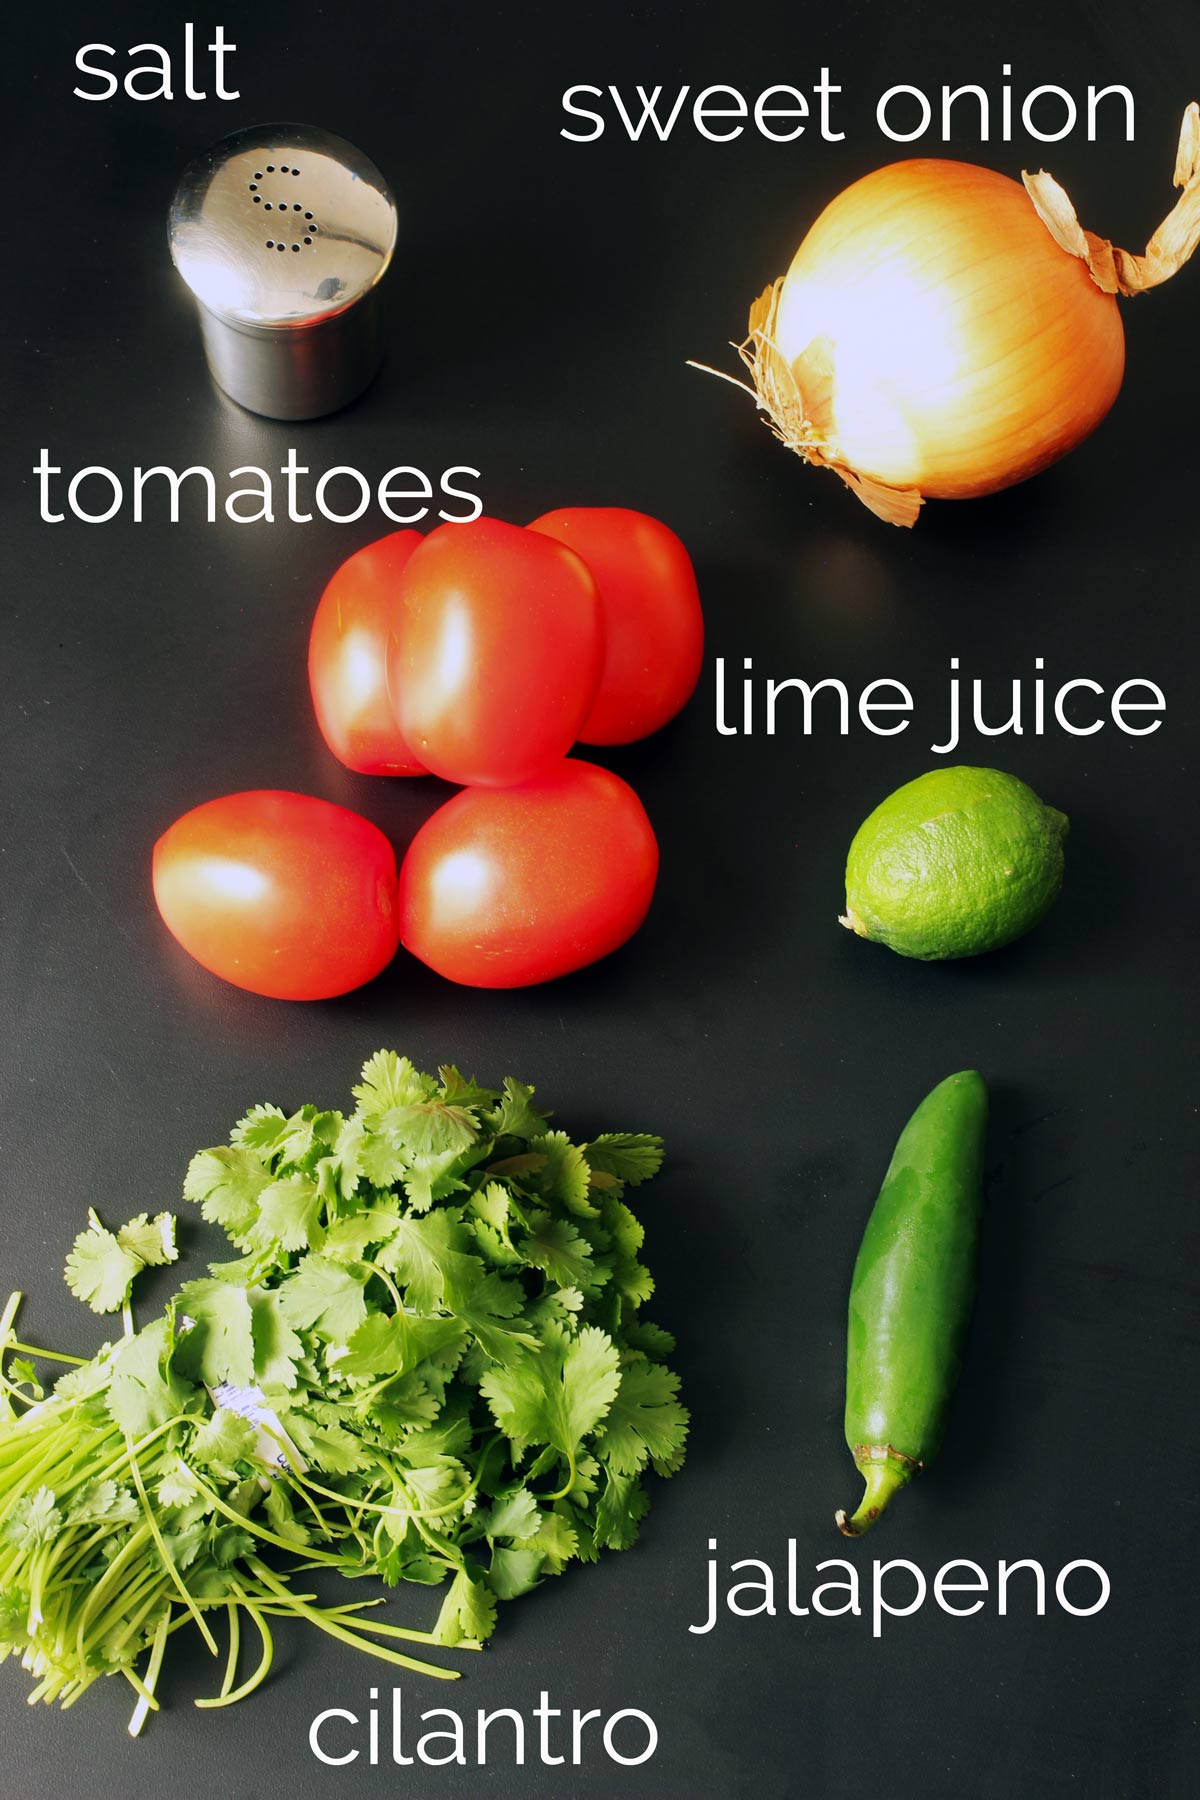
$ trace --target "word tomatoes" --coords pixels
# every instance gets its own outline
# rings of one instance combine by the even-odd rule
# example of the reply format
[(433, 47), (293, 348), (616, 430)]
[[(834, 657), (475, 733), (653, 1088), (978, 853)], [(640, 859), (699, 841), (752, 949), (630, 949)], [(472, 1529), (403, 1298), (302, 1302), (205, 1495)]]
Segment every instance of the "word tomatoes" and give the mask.
[(213, 799), (182, 816), (158, 839), (153, 856), (153, 889), (159, 911), (176, 940), (204, 967), (233, 984), (264, 996), (313, 1001), (342, 994), (373, 978), (392, 960), (398, 946), (397, 877), (393, 847), (377, 828), (359, 815), (319, 799), (285, 791), (257, 790)]
[(658, 842), (639, 798), (625, 782), (607, 770), (582, 761), (565, 760), (544, 776), (507, 790), (468, 788), (443, 805), (416, 834), (404, 859), (400, 877), (400, 930), (406, 948), (442, 975), (463, 985), (505, 988), (543, 982), (586, 965), (619, 947), (640, 927), (651, 902), (658, 869)]

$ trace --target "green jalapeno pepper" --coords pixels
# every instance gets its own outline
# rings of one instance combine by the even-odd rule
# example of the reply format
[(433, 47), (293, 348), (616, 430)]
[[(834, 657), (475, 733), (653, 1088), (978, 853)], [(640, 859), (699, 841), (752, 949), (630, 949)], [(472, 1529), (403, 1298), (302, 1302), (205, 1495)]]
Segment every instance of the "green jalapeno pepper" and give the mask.
[(855, 1267), (850, 1293), (845, 1438), (867, 1487), (852, 1517), (839, 1510), (835, 1518), (844, 1535), (859, 1536), (875, 1523), (894, 1496), (938, 1453), (948, 1404), (958, 1376), (975, 1293), (988, 1091), (980, 1074), (970, 1070), (947, 1077), (921, 1103), (901, 1135), (864, 1234)]

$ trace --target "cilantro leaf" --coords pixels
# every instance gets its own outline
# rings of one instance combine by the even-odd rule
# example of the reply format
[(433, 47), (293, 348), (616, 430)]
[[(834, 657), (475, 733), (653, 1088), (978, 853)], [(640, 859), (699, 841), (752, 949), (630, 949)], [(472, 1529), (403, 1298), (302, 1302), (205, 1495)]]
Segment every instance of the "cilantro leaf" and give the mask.
[(15, 1385), (28, 1387), (34, 1399), (39, 1400), (44, 1397), (44, 1390), (37, 1376), (35, 1365), (29, 1358), (21, 1356), (12, 1356), (8, 1370), (9, 1378)]
[(651, 1458), (659, 1474), (673, 1473), (682, 1462), (690, 1415), (678, 1400), (679, 1379), (673, 1372), (658, 1364), (638, 1361), (623, 1368), (619, 1390), (600, 1431), (599, 1452), (604, 1461), (619, 1475), (631, 1476), (639, 1472)]
[(537, 1550), (543, 1557), (547, 1573), (560, 1574), (567, 1562), (580, 1553), (580, 1544), (575, 1528), (557, 1511), (543, 1510), (537, 1531), (528, 1538), (516, 1541), (515, 1548)]
[(180, 1338), (175, 1357), (180, 1371), (212, 1388), (227, 1381), (236, 1386), (249, 1386), (254, 1380), (253, 1317), (247, 1290), (217, 1279), (207, 1278), (185, 1284), (178, 1296), (180, 1315), (193, 1321)]
[(283, 1312), (283, 1290), (256, 1287), (247, 1291), (250, 1300), (255, 1381), (260, 1384), (292, 1387), (296, 1380), (297, 1365), (303, 1353), (302, 1342), (285, 1318)]
[(395, 1230), (399, 1214), (388, 1215), (381, 1208), (371, 1208), (363, 1212), (348, 1215), (335, 1221), (324, 1234), (321, 1249), (322, 1256), (337, 1263), (348, 1263), (362, 1260), (369, 1245), (386, 1240)]
[(258, 1152), (264, 1162), (276, 1151), (286, 1123), (286, 1117), (279, 1107), (269, 1104), (252, 1106), (230, 1133), (232, 1143)]
[(410, 1434), (436, 1422), (443, 1399), (420, 1374), (414, 1372), (403, 1377), (390, 1380), (382, 1391), (372, 1395), (365, 1410), (371, 1425), (376, 1428), (392, 1443), (407, 1443)]
[(290, 1167), (303, 1163), (313, 1149), (318, 1137), (317, 1129), (318, 1109), (312, 1104), (303, 1107), (286, 1119), (279, 1130), (275, 1146), (275, 1168)]
[(232, 1567), (239, 1559), (253, 1554), (256, 1548), (254, 1540), (248, 1533), (231, 1524), (226, 1524), (216, 1528), (212, 1533), (209, 1550), (219, 1569)]
[(574, 1339), (561, 1326), (547, 1325), (540, 1354), (525, 1353), (507, 1364), (486, 1371), (479, 1386), (499, 1426), (512, 1441), (519, 1455), (534, 1443), (552, 1447), (565, 1460), (573, 1463), (583, 1438), (594, 1429), (609, 1410), (620, 1384), (617, 1349), (610, 1338), (596, 1327), (585, 1326)]
[(365, 1124), (360, 1115), (354, 1114), (342, 1122), (332, 1145), (329, 1161), (334, 1173), (338, 1189), (344, 1198), (350, 1199), (357, 1191), (362, 1172), (361, 1158), (364, 1147), (369, 1140)]
[(507, 1234), (510, 1219), (512, 1215), (509, 1190), (500, 1181), (492, 1181), (472, 1195), (469, 1204), (469, 1210), (498, 1233)]
[(633, 1350), (639, 1350), (652, 1360), (664, 1358), (675, 1350), (676, 1340), (672, 1334), (648, 1321), (634, 1320), (625, 1325), (623, 1333), (626, 1344)]
[(299, 1330), (312, 1329), (327, 1341), (345, 1343), (367, 1316), (363, 1291), (370, 1272), (360, 1265), (341, 1266), (311, 1252), (301, 1260), (296, 1271), (280, 1288), (280, 1312), (286, 1323)]
[(142, 1258), (121, 1244), (112, 1232), (100, 1225), (92, 1212), (93, 1225), (77, 1236), (67, 1259), (64, 1274), (72, 1293), (98, 1314), (119, 1311), (127, 1300), (133, 1279), (143, 1266)]
[(182, 1508), (190, 1505), (202, 1496), (200, 1487), (188, 1465), (181, 1456), (176, 1456), (174, 1463), (168, 1466), (159, 1483), (155, 1494), (161, 1506), (168, 1508)]
[(27, 1552), (49, 1542), (56, 1537), (63, 1523), (63, 1515), (56, 1504), (56, 1496), (48, 1486), (40, 1485), (32, 1495), (24, 1495), (11, 1507), (0, 1528), (0, 1539)]
[(579, 1217), (597, 1217), (597, 1209), (589, 1199), (589, 1168), (582, 1149), (572, 1144), (564, 1132), (558, 1131), (534, 1139), (533, 1149), (546, 1157), (546, 1165), (538, 1180), (539, 1189), (545, 1196)]
[(308, 1461), (330, 1475), (352, 1474), (368, 1466), (373, 1457), (361, 1437), (334, 1420), (324, 1422), (311, 1417), (308, 1411), (290, 1407), (280, 1416), (285, 1430)]
[(544, 1571), (546, 1559), (543, 1552), (536, 1548), (495, 1547), (493, 1551), (491, 1563), (487, 1575), (487, 1583), (499, 1600), (513, 1599), (532, 1590), (539, 1582)]
[(185, 1199), (200, 1203), (204, 1219), (222, 1227), (238, 1248), (244, 1249), (257, 1218), (259, 1197), (272, 1180), (271, 1174), (253, 1150), (243, 1146), (220, 1147), (199, 1152), (192, 1158), (185, 1177), (183, 1193)]
[(218, 1407), (207, 1422), (192, 1436), (189, 1455), (202, 1466), (216, 1469), (226, 1474), (233, 1474), (236, 1462), (254, 1460), (258, 1434), (255, 1426), (251, 1421), (224, 1407)]
[(402, 1177), (404, 1192), (413, 1211), (426, 1212), (439, 1200), (461, 1190), (465, 1184), (459, 1179), (463, 1166), (463, 1152), (453, 1149), (438, 1152), (420, 1152), (411, 1155)]
[[(522, 1255), (513, 1245), (506, 1225), (494, 1226), (473, 1210), (477, 1196), (472, 1196), (472, 1216), (466, 1221), (476, 1248), (481, 1252), (486, 1262), (509, 1270), (522, 1267)], [(492, 1184), (487, 1193), (503, 1191), (498, 1184)]]
[(588, 1242), (566, 1218), (552, 1218), (549, 1212), (539, 1210), (529, 1215), (529, 1234), (520, 1241), (520, 1254), (526, 1262), (543, 1270), (558, 1287), (598, 1287), (607, 1277), (607, 1270), (595, 1267)]
[(249, 1243), (264, 1248), (276, 1243), (283, 1251), (295, 1251), (311, 1246), (318, 1228), (321, 1199), (316, 1183), (306, 1175), (297, 1173), (275, 1181), (261, 1191), (258, 1218), (247, 1235)]
[(442, 1208), (420, 1218), (400, 1217), (396, 1231), (378, 1255), (379, 1264), (406, 1285), (408, 1303), (418, 1312), (429, 1313), (469, 1288), (482, 1266), (477, 1258), (465, 1252), (470, 1240), (462, 1226), (459, 1208)]
[(622, 1476), (610, 1466), (605, 1470), (605, 1489), (597, 1504), (594, 1545), (598, 1549), (607, 1547), (619, 1550), (629, 1548), (637, 1538), (639, 1523), (649, 1509), (649, 1497), (636, 1475)]
[(489, 1118), (496, 1137), (511, 1136), (530, 1142), (543, 1133), (546, 1115), (532, 1104), (534, 1088), (511, 1078), (506, 1078), (503, 1084), (503, 1096)]
[(349, 1339), (345, 1354), (338, 1357), (335, 1367), (337, 1374), (364, 1377), (384, 1375), (397, 1377), (405, 1375), (432, 1354), (463, 1336), (463, 1326), (455, 1318), (429, 1318), (403, 1309), (391, 1316), (380, 1313), (370, 1314)]
[(520, 1286), (493, 1272), (483, 1272), (481, 1265), (468, 1285), (455, 1291), (455, 1309), (459, 1318), (468, 1326), (486, 1355), (498, 1361), (504, 1361), (520, 1348), (537, 1351), (541, 1341), (529, 1327), (524, 1317), (524, 1294)]
[(496, 1597), (482, 1581), (473, 1579), (463, 1568), (456, 1575), (440, 1611), (434, 1630), (435, 1641), (450, 1646), (462, 1643), (483, 1643), (494, 1629), (496, 1618)]
[(96, 1479), (86, 1483), (73, 1493), (66, 1511), (66, 1522), (71, 1526), (94, 1525), (100, 1523), (111, 1525), (130, 1522), (140, 1516), (140, 1507), (136, 1496), (128, 1486), (119, 1486), (113, 1479)]
[(363, 1066), (360, 1083), (351, 1090), (371, 1128), (380, 1114), (391, 1109), (419, 1103), (428, 1098), (436, 1086), (426, 1077), (419, 1076), (410, 1060), (387, 1050), (379, 1050)]
[(118, 1229), (117, 1238), (122, 1247), (136, 1256), (147, 1266), (158, 1266), (177, 1261), (176, 1222), (174, 1215), (164, 1211), (151, 1218), (145, 1213), (139, 1214)]
[(629, 1208), (621, 1200), (605, 1197), (602, 1211), (604, 1225), (612, 1244), (611, 1264), (613, 1281), (620, 1293), (637, 1307), (654, 1293), (654, 1280), (636, 1255), (644, 1242), (644, 1228)]
[(285, 1483), (281, 1481), (272, 1481), (263, 1506), (271, 1528), (276, 1534), (297, 1545), (302, 1545), (311, 1541), (311, 1534), (308, 1528), (297, 1519)]
[(604, 1133), (583, 1148), (590, 1168), (611, 1175), (627, 1185), (639, 1185), (659, 1172), (663, 1158), (663, 1144), (660, 1138), (646, 1134)]
[(375, 1188), (388, 1189), (401, 1180), (409, 1165), (409, 1160), (404, 1148), (378, 1133), (366, 1136), (359, 1149), (357, 1159), (361, 1172)]
[(512, 1539), (526, 1538), (536, 1531), (539, 1517), (538, 1500), (523, 1484), (496, 1501), (490, 1512), (481, 1522), (487, 1536)]
[(18, 1587), (11, 1587), (0, 1591), (0, 1647), (19, 1646), (27, 1640), (30, 1605), (30, 1595), (26, 1590)]
[(121, 1343), (113, 1360), (113, 1370), (107, 1393), (107, 1409), (118, 1427), (131, 1438), (138, 1438), (184, 1412), (190, 1404), (195, 1390), (170, 1367), (175, 1346), (170, 1317), (163, 1317)]
[(497, 1100), (499, 1096), (495, 1090), (482, 1087), (473, 1079), (464, 1078), (454, 1065), (441, 1065), (438, 1070), (439, 1082), (438, 1097), (441, 1101), (463, 1107), (475, 1108), (489, 1105)]

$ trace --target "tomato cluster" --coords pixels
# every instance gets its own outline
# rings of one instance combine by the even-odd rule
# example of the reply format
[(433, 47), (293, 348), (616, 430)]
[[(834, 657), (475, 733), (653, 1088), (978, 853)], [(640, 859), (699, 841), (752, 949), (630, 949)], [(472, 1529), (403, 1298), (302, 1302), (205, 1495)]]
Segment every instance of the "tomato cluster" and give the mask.
[(317, 721), (331, 751), (352, 771), (396, 776), (432, 773), (463, 787), (416, 832), (397, 876), (392, 848), (374, 826), (343, 808), (298, 794), (254, 792), (211, 801), (176, 821), (154, 848), (154, 892), (163, 918), (180, 943), (205, 966), (235, 984), (271, 996), (310, 1000), (345, 992), (381, 971), (400, 944), (453, 982), (496, 989), (545, 981), (590, 963), (627, 941), (648, 912), (658, 870), (658, 844), (639, 798), (616, 774), (567, 754), (574, 744), (620, 745), (654, 732), (680, 709), (695, 688), (702, 662), (703, 624), (692, 564), (676, 535), (644, 514), (612, 508), (559, 510), (523, 528), (487, 518), (443, 526), (425, 536), (398, 530), (352, 555), (334, 574), (317, 609), (309, 644), (309, 678)]

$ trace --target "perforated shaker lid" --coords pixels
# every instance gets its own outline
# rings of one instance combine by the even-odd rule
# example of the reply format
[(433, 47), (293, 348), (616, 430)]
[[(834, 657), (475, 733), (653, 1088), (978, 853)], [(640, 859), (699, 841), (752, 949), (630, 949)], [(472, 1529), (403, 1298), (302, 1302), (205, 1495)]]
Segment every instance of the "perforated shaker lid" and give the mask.
[(201, 305), (235, 326), (276, 330), (318, 323), (352, 307), (382, 278), (396, 243), (397, 216), (394, 198), (376, 165), (347, 141), (313, 126), (275, 123), (242, 130), (221, 140), (187, 166), (176, 191), (169, 216), (170, 249), (176, 266)]

